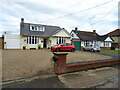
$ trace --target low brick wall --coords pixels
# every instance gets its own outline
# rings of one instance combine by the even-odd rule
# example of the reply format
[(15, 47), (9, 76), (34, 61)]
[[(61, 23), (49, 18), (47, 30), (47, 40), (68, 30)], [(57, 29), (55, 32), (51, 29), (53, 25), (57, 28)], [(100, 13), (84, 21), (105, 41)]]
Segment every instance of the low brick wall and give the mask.
[(109, 66), (113, 65), (118, 64), (120, 63), (120, 60), (103, 60), (99, 61), (87, 62), (75, 64), (66, 64), (66, 55), (69, 53), (52, 53), (58, 56), (58, 60), (54, 62), (54, 72), (59, 75), (60, 74), (71, 72), (73, 72), (83, 70), (93, 69), (102, 67)]
[(111, 50), (111, 47), (100, 47), (102, 51), (103, 50)]
[(0, 37), (0, 49), (3, 49), (4, 47), (4, 41), (3, 37)]
[(66, 69), (67, 67), (66, 71), (67, 70), (66, 72), (72, 72), (76, 71), (85, 70), (97, 68), (100, 68), (101, 67), (114, 65), (120, 63), (120, 60), (108, 60), (104, 61), (100, 61), (94, 62), (85, 63), (75, 64), (71, 64), (67, 65)]

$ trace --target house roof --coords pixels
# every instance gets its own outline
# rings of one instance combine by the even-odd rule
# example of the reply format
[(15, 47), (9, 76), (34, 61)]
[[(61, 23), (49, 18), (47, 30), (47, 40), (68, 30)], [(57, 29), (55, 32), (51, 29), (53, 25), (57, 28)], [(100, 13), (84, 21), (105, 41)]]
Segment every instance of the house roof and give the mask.
[[(39, 24), (23, 23), (23, 26), (20, 26), (20, 35), (32, 35), (45, 36), (46, 37), (51, 36), (57, 33), (62, 30), (59, 26), (52, 26)], [(44, 32), (40, 31), (31, 31), (30, 29), (30, 25), (41, 26), (42, 26), (46, 29), (45, 30)]]
[(105, 35), (101, 36), (96, 33), (92, 32), (80, 31), (71, 30), (82, 40), (84, 41), (88, 40), (86, 41), (104, 41), (108, 36), (109, 35)]
[(113, 31), (108, 33), (107, 35), (112, 36), (120, 36), (120, 29), (117, 29)]

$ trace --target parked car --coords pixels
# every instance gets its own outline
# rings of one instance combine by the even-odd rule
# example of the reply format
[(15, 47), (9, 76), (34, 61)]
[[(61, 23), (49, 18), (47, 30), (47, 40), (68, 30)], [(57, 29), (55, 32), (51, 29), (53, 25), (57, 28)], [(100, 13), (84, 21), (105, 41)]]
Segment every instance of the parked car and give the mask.
[(86, 50), (87, 52), (87, 50), (91, 51), (95, 51), (100, 52), (100, 46), (96, 44), (91, 44), (93, 45), (88, 45), (84, 47), (83, 48), (84, 52)]
[(72, 52), (74, 52), (76, 48), (75, 47), (73, 44), (69, 43), (62, 43), (64, 44), (56, 45), (55, 45), (51, 47), (51, 51), (58, 51), (56, 52), (63, 51), (68, 51), (68, 50)]

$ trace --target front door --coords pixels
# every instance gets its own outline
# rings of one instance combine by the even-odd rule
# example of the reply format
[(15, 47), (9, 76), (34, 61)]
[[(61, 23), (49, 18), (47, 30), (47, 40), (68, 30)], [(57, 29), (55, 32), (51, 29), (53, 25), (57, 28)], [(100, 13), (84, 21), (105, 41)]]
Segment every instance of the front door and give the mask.
[(43, 42), (43, 48), (47, 48), (47, 39), (44, 39)]

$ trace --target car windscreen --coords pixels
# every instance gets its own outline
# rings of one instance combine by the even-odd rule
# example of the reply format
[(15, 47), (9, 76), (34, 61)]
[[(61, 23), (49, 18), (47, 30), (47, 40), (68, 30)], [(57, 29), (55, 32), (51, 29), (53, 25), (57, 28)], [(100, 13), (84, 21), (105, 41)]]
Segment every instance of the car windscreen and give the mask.
[(60, 44), (60, 46), (67, 46), (67, 44)]
[(92, 47), (94, 45), (88, 45), (85, 47)]
[(71, 46), (73, 44), (69, 43), (68, 42), (67, 46)]
[(96, 47), (101, 47), (98, 45), (93, 45)]

